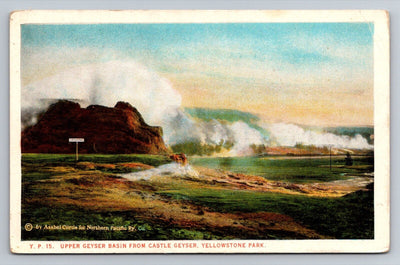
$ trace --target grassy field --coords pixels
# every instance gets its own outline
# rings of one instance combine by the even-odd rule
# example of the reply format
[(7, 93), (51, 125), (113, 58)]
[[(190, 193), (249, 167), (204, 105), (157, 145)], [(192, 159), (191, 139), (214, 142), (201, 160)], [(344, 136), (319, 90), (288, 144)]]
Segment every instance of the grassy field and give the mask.
[(186, 200), (218, 212), (256, 212), (261, 211), (278, 213), (290, 216), (302, 224), (313, 229), (318, 233), (338, 238), (373, 238), (373, 194), (372, 190), (350, 194), (341, 198), (317, 198), (295, 195), (290, 195), (274, 193), (265, 193), (242, 191), (203, 189), (189, 191), (181, 190), (164, 191), (162, 193), (176, 200)]
[(347, 175), (361, 175), (367, 172), (373, 172), (374, 166), (373, 157), (353, 157), (353, 166), (344, 167), (344, 157), (332, 157), (331, 168), (330, 167), (330, 156), (317, 158), (309, 157), (298, 158), (294, 157), (278, 157), (234, 157), (212, 158), (191, 158), (190, 161), (192, 164), (217, 169), (221, 169), (233, 172), (251, 174), (265, 177), (266, 179), (284, 181), (295, 183), (299, 183), (322, 182), (345, 179)]
[[(171, 161), (165, 156), (152, 155), (132, 154), (107, 155), (105, 154), (80, 154), (79, 157), (79, 162), (109, 163), (110, 164), (114, 163), (133, 162), (138, 162), (154, 166), (158, 166), (166, 163)], [(42, 165), (42, 164), (57, 165), (73, 165), (76, 163), (75, 159), (75, 155), (67, 154), (23, 154), (22, 159), (22, 164), (30, 163)]]
[[(165, 156), (139, 155), (81, 155), (78, 164), (73, 155), (26, 154), (22, 155), (22, 217), (21, 228), (23, 240), (145, 240), (190, 239), (274, 239), (345, 238), (350, 239), (373, 238), (373, 186), (335, 198), (310, 195), (282, 188), (276, 183), (261, 178), (249, 177), (239, 174), (202, 170), (199, 177), (180, 176), (172, 175), (155, 177), (150, 180), (128, 181), (120, 176), (128, 172), (134, 172), (171, 162)], [(289, 180), (299, 182), (299, 168), (310, 161), (281, 159), (273, 161), (270, 174), (277, 173)], [(336, 168), (340, 173), (329, 179), (347, 178), (343, 173), (360, 174), (372, 171), (367, 162), (356, 161), (354, 168)], [(47, 225), (85, 226), (85, 230), (42, 229)], [(326, 170), (324, 161), (315, 160), (322, 167), (311, 173), (306, 182), (318, 178), (319, 170)], [(28, 222), (42, 227), (27, 232), (23, 226)], [(109, 230), (99, 230), (87, 229), (87, 225), (111, 228)], [(133, 231), (119, 230), (118, 227), (123, 229), (131, 227)]]

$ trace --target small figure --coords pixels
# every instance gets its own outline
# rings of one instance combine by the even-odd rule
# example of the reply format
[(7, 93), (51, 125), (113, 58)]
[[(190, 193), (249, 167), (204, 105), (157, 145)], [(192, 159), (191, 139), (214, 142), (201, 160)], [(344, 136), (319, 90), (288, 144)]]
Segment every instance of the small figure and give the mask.
[(347, 166), (352, 166), (353, 164), (353, 160), (349, 152), (346, 153), (345, 164)]

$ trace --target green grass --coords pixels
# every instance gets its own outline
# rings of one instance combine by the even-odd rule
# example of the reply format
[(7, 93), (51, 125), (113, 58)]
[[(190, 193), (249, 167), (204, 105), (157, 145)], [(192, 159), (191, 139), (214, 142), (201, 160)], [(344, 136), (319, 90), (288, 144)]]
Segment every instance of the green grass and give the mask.
[(190, 162), (194, 165), (203, 166), (216, 169), (220, 169), (237, 173), (241, 173), (261, 176), (271, 180), (276, 180), (295, 183), (302, 183), (321, 182), (346, 179), (346, 175), (360, 175), (366, 172), (373, 172), (373, 158), (369, 157), (354, 157), (354, 165), (351, 167), (344, 167), (344, 158), (332, 157), (332, 171), (329, 167), (329, 157), (323, 158), (284, 159), (269, 157), (260, 158), (256, 157), (228, 157), (226, 158), (190, 158)]
[[(123, 212), (119, 211), (105, 213), (88, 211), (83, 209), (68, 207), (62, 208), (50, 207), (46, 207), (42, 205), (31, 205), (22, 209), (22, 240), (54, 240), (58, 241), (69, 240), (182, 240), (221, 239), (225, 237), (213, 234), (208, 231), (177, 227), (170, 224), (148, 220), (139, 219), (130, 211)], [(114, 226), (135, 227), (136, 231), (103, 231), (81, 230), (47, 230), (43, 229), (44, 225), (67, 225), (76, 226), (81, 225), (85, 226), (90, 224), (98, 226), (102, 226), (109, 227)], [(36, 225), (41, 225), (42, 229), (33, 229), (32, 231), (25, 231), (24, 226), (27, 222)]]
[[(80, 208), (67, 206), (61, 207), (51, 207), (40, 204), (27, 204), (24, 200), (38, 196), (46, 196), (45, 190), (36, 188), (37, 181), (49, 179), (53, 177), (69, 173), (80, 167), (76, 165), (75, 155), (63, 154), (22, 154), (22, 195), (23, 199), (22, 202), (21, 225), (22, 240), (151, 240), (207, 239), (221, 239), (225, 237), (203, 230), (178, 227), (158, 221), (138, 219), (133, 212), (128, 212), (114, 211), (106, 213), (102, 212), (90, 211)], [(111, 164), (129, 162), (141, 163), (156, 166), (170, 162), (166, 156), (146, 155), (99, 155), (79, 155), (79, 162), (89, 162), (107, 164)], [(24, 226), (27, 222), (44, 227), (46, 225), (86, 225), (91, 224), (101, 226), (122, 226), (126, 227), (131, 226), (138, 229), (134, 232), (118, 231), (92, 231), (88, 230), (82, 231), (51, 230), (37, 229), (30, 231), (25, 231)], [(100, 168), (105, 173), (113, 172), (122, 173), (126, 173), (118, 167), (114, 169)], [(56, 171), (52, 173), (51, 169), (56, 166), (62, 166), (67, 171), (63, 172)], [(54, 185), (45, 182), (40, 185)], [(91, 194), (87, 193), (86, 199), (90, 198)]]
[[(60, 173), (47, 172), (46, 169), (57, 166), (70, 167), (78, 169), (82, 169), (84, 166), (76, 163), (75, 159), (75, 155), (67, 154), (22, 154), (22, 164), (23, 168), (22, 170), (23, 176), (28, 177), (33, 180), (42, 178), (44, 179), (49, 178), (54, 175), (59, 175), (63, 173)], [(156, 167), (171, 162), (171, 161), (167, 156), (155, 155), (131, 154), (113, 155), (87, 154), (79, 155), (79, 162), (89, 162), (103, 164), (112, 164), (133, 162), (146, 164)], [(96, 169), (106, 173), (128, 173), (138, 171), (139, 169), (120, 166), (116, 164), (116, 168), (96, 167)]]
[[(90, 211), (74, 207), (50, 207), (40, 204), (33, 205), (25, 203), (26, 198), (38, 196), (45, 197), (44, 190), (35, 188), (35, 181), (48, 179), (55, 175), (65, 174), (62, 172), (50, 172), (52, 166), (63, 166), (69, 170), (75, 170), (75, 155), (31, 154), (23, 154), (22, 158), (23, 170), (22, 175), (23, 187), (22, 230), (22, 240), (144, 240), (148, 239), (161, 240), (184, 239), (229, 239), (229, 231), (217, 233), (216, 231), (211, 232), (204, 229), (192, 229), (173, 226), (169, 223), (163, 223), (159, 221), (138, 219), (130, 212), (119, 212), (115, 211), (107, 213)], [(156, 193), (172, 200), (186, 201), (213, 211), (226, 213), (247, 212), (274, 212), (284, 214), (292, 217), (299, 223), (321, 234), (337, 238), (356, 239), (373, 238), (374, 228), (373, 191), (361, 191), (339, 198), (322, 198), (272, 193), (234, 190), (200, 189), (189, 189), (185, 186), (171, 185)], [(373, 160), (366, 158), (355, 158), (353, 167), (342, 168), (334, 167), (333, 171), (329, 171), (329, 159), (282, 159), (240, 158), (191, 158), (192, 163), (243, 173), (262, 175), (267, 178), (296, 182), (305, 182), (324, 181), (345, 178), (344, 174), (360, 174), (364, 172), (373, 171)], [(143, 228), (135, 233), (116, 231), (52, 231), (34, 230), (27, 233), (23, 228), (26, 223), (54, 225), (63, 224), (69, 225), (92, 224), (102, 226), (135, 226)], [(139, 162), (155, 166), (169, 162), (168, 158), (163, 156), (141, 155), (80, 155), (80, 161), (99, 163)], [(333, 158), (333, 165), (342, 166), (342, 159)], [(86, 194), (86, 199), (90, 199), (90, 194)], [(51, 185), (45, 183), (41, 185)]]
[[(168, 157), (159, 155), (133, 154), (107, 155), (108, 154), (83, 154), (79, 156), (79, 162), (109, 163), (137, 162), (146, 164), (154, 166), (158, 166), (169, 162), (170, 160)], [(58, 164), (67, 165), (71, 165), (75, 164), (75, 155), (69, 154), (22, 154), (22, 163), (32, 163), (37, 165), (44, 164), (49, 164), (53, 165)]]
[(200, 189), (194, 190), (172, 190), (160, 192), (163, 195), (175, 200), (185, 200), (208, 208), (213, 211), (226, 213), (239, 212), (274, 212), (284, 214), (290, 216), (299, 223), (318, 232), (323, 235), (331, 236), (340, 239), (358, 239), (373, 238), (374, 230), (373, 191), (361, 191), (339, 198), (322, 198), (310, 197), (299, 195), (289, 195), (273, 193), (230, 190)]
[[(22, 176), (25, 182), (34, 181), (42, 179), (48, 179), (53, 176), (66, 174), (78, 169), (85, 169), (84, 165), (77, 164), (75, 160), (75, 155), (65, 154), (22, 154)], [(92, 155), (84, 154), (79, 156), (79, 162), (89, 162), (101, 164), (116, 164), (114, 168), (110, 168), (98, 166), (95, 168), (105, 173), (116, 174), (121, 174), (139, 171), (141, 169), (125, 167), (117, 164), (118, 163), (135, 162), (150, 165), (155, 167), (163, 164), (171, 162), (171, 160), (165, 156), (136, 154), (122, 155), (98, 155), (100, 154)], [(51, 171), (51, 168), (57, 166), (64, 167), (66, 171), (64, 172), (56, 171), (58, 172)]]

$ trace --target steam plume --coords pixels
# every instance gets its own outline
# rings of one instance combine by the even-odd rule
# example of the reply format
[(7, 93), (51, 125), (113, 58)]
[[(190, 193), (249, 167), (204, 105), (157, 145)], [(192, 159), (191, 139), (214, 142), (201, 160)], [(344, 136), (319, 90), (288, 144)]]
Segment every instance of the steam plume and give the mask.
[(338, 135), (331, 133), (324, 133), (305, 129), (299, 126), (292, 124), (278, 123), (276, 124), (271, 124), (268, 128), (271, 134), (271, 137), (281, 145), (286, 146), (294, 146), (297, 144), (314, 145), (319, 147), (331, 145), (337, 148), (366, 149), (373, 149), (373, 145), (370, 145), (366, 139), (359, 134), (354, 137), (343, 135)]
[[(217, 144), (228, 141), (235, 144), (228, 155), (245, 155), (253, 153), (249, 145), (267, 144), (267, 141), (259, 131), (250, 127), (247, 123), (240, 121), (231, 123), (215, 120), (208, 121), (194, 120), (181, 109), (181, 95), (174, 89), (169, 81), (140, 64), (133, 62), (110, 61), (104, 63), (90, 64), (72, 68), (23, 87), (22, 92), (22, 121), (23, 127), (36, 123), (38, 114), (47, 109), (50, 104), (59, 99), (72, 99), (78, 102), (84, 107), (93, 104), (97, 104), (111, 107), (115, 105), (117, 101), (127, 101), (138, 109), (148, 124), (162, 126), (164, 131), (164, 141), (170, 145), (191, 141), (197, 141), (207, 144)], [(330, 144), (339, 148), (373, 149), (363, 136), (358, 135), (352, 138), (347, 136), (340, 136), (330, 133), (322, 133), (306, 130), (296, 125), (279, 123), (267, 126), (272, 138), (281, 145), (293, 146), (299, 143), (321, 146)]]

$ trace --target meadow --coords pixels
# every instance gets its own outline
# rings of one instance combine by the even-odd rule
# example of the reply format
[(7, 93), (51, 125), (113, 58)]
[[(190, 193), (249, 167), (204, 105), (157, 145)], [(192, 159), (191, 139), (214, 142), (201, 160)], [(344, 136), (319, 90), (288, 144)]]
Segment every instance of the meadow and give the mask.
[(295, 183), (323, 182), (337, 180), (346, 179), (348, 175), (356, 176), (362, 175), (366, 172), (373, 172), (374, 168), (373, 157), (369, 156), (357, 156), (353, 157), (353, 166), (344, 166), (344, 160), (345, 156), (334, 156), (331, 158), (328, 156), (305, 156), (301, 157), (279, 156), (267, 156), (265, 157), (227, 157), (215, 158), (201, 157), (191, 158), (190, 161), (193, 165), (203, 166), (215, 169), (221, 169), (237, 173), (243, 173), (261, 176), (271, 180), (276, 180)]
[[(23, 240), (158, 240), (191, 239), (323, 239), (331, 238), (350, 239), (362, 239), (373, 238), (374, 229), (373, 192), (373, 183), (364, 188), (336, 193), (335, 186), (319, 191), (328, 181), (345, 179), (351, 176), (374, 172), (370, 158), (362, 157), (356, 158), (353, 167), (345, 167), (341, 165), (342, 158), (334, 159), (332, 172), (326, 165), (327, 159), (272, 159), (258, 158), (253, 167), (244, 168), (245, 164), (251, 165), (249, 158), (231, 159), (229, 166), (226, 159), (194, 158), (189, 159), (199, 173), (197, 177), (173, 175), (157, 176), (149, 180), (128, 181), (122, 177), (126, 173), (139, 171), (171, 162), (166, 156), (140, 155), (81, 155), (77, 163), (74, 155), (22, 154), (22, 217), (21, 228)], [(88, 229), (81, 230), (43, 229), (46, 225), (95, 226), (121, 229), (100, 230)], [(28, 232), (24, 228), (26, 222), (43, 227)], [(317, 193), (312, 190), (316, 187), (314, 182), (319, 182)], [(130, 231), (122, 230), (129, 227), (134, 228)], [(259, 177), (250, 176), (258, 173)], [(243, 171), (249, 174), (244, 176)]]

